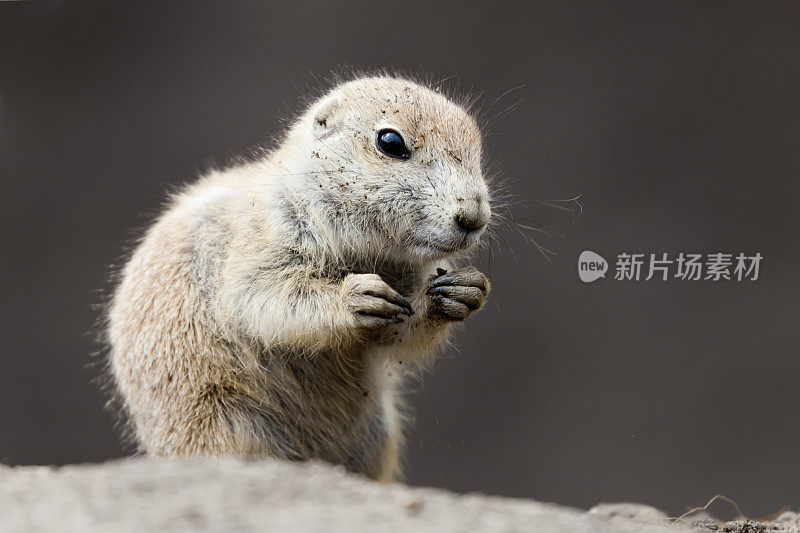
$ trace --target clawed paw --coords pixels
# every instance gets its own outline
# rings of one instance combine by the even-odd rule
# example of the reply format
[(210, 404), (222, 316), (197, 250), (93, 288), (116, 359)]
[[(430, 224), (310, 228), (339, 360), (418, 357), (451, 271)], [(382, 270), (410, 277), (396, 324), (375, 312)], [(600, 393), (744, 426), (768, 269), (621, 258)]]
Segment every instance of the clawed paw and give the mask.
[(352, 313), (357, 326), (366, 330), (379, 330), (388, 326), (403, 322), (406, 318), (414, 313), (411, 303), (390, 286), (377, 274), (349, 274), (344, 281), (345, 298), (349, 309)]
[(429, 299), (429, 312), (451, 321), (461, 321), (465, 319), (474, 311), (481, 307), (490, 291), (490, 284), (485, 275), (472, 266), (452, 271), (448, 273), (437, 270), (437, 275), (431, 279), (427, 292)]

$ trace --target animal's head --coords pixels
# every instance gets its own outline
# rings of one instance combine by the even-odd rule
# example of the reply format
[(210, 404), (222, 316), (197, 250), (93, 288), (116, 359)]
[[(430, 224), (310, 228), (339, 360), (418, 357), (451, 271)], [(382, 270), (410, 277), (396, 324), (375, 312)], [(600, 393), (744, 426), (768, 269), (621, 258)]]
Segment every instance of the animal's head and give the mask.
[(303, 174), (311, 178), (306, 182), (321, 194), (329, 215), (337, 221), (344, 221), (353, 232), (351, 244), (355, 246), (371, 245), (393, 255), (422, 260), (440, 258), (469, 249), (477, 243), (490, 218), (489, 193), (482, 171), (482, 138), (477, 123), (466, 110), (436, 91), (407, 80), (388, 77), (369, 77), (342, 84), (314, 103), (290, 132), (291, 145), (301, 147), (291, 158), (296, 169), (300, 162), (309, 165)]

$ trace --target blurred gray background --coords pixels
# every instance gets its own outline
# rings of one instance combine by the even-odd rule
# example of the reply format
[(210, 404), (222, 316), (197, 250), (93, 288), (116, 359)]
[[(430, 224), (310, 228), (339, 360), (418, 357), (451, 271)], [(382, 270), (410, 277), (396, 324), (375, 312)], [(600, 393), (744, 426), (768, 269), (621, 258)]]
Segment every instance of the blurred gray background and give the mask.
[[(800, 368), (798, 204), (800, 164), (800, 10), (796, 3), (674, 2), (388, 3), (358, 6), (331, 2), (278, 6), (263, 2), (72, 2), (0, 3), (0, 268), (2, 355), (0, 370), (0, 458), (7, 464), (95, 462), (124, 455), (91, 368), (93, 305), (124, 245), (159, 207), (167, 189), (192, 179), (212, 162), (223, 162), (282, 130), (278, 116), (290, 114), (315, 80), (347, 65), (368, 68), (388, 66), (450, 79), (444, 84), (482, 92), (486, 107), (507, 91), (489, 115), (520, 102), (492, 121), (486, 160), (501, 170), (521, 204), (513, 209), (520, 219), (542, 221), (568, 236), (536, 236), (560, 255), (551, 264), (513, 229), (500, 229), (501, 242), (475, 261), (491, 276), (495, 289), (487, 309), (458, 335), (458, 341), (409, 395), (416, 419), (408, 439), (408, 480), (414, 484), (533, 498), (586, 507), (601, 501), (636, 500), (678, 513), (719, 493), (732, 497), (752, 517), (800, 505)], [(575, 259), (586, 248), (612, 259), (620, 252), (760, 252), (764, 257), (759, 281), (746, 283), (578, 281)], [(535, 201), (580, 196), (585, 213), (573, 227), (567, 214)]]

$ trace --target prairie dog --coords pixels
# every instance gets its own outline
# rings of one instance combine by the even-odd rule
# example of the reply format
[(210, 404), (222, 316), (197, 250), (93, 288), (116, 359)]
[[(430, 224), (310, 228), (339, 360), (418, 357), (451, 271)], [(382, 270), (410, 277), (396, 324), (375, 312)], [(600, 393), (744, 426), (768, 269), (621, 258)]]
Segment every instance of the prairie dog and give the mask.
[(462, 321), (482, 306), (490, 288), (487, 278), (473, 267), (455, 268), (451, 261), (477, 244), (490, 219), (489, 192), (482, 173), (482, 137), (475, 120), (465, 110), (435, 91), (405, 79), (382, 76), (356, 79), (338, 86), (316, 102), (294, 123), (279, 146), (256, 161), (213, 172), (173, 196), (161, 216), (148, 229), (123, 270), (108, 311), (109, 367), (140, 452), (158, 456), (224, 455), (271, 456), (293, 460), (322, 459), (376, 479), (389, 480), (398, 475), (403, 422), (399, 391), (405, 368), (418, 366), (448, 338), (452, 323)]

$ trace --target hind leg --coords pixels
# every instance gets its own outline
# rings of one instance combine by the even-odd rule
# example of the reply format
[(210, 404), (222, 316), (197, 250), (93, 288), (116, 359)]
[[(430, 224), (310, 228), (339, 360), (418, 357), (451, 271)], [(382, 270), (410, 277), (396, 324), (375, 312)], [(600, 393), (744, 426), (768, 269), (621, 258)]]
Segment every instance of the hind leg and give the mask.
[(220, 456), (229, 455), (255, 458), (274, 457), (292, 460), (301, 460), (309, 458), (296, 432), (274, 414), (260, 407), (256, 401), (244, 394), (237, 392), (233, 386), (208, 385), (202, 393), (197, 396), (188, 411), (172, 410), (148, 425), (146, 435), (140, 432), (140, 439), (146, 452), (152, 455), (167, 457), (208, 456)]

